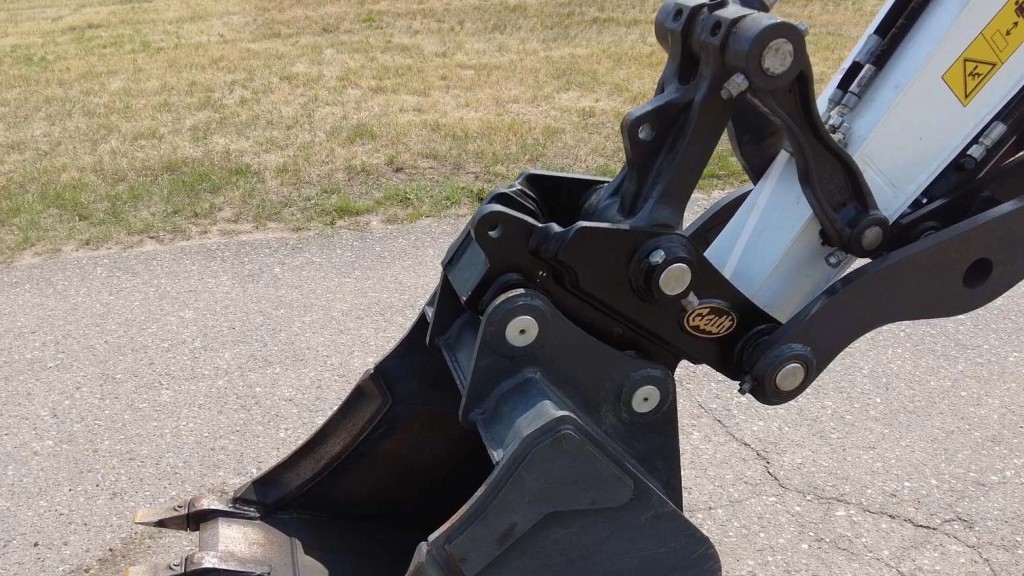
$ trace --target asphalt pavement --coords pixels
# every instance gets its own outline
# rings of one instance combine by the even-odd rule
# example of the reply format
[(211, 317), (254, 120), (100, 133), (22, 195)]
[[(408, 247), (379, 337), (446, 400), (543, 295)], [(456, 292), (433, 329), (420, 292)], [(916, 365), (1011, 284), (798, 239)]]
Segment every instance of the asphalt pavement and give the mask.
[[(127, 565), (172, 558), (194, 546), (193, 536), (132, 526), (134, 509), (238, 485), (291, 451), (330, 414), (362, 372), (401, 336), (436, 282), (439, 260), (462, 224), (453, 220), (431, 220), (372, 232), (338, 231), (307, 236), (238, 238), (124, 252), (78, 253), (0, 267), (0, 575), (122, 575)], [(1021, 397), (1024, 291), (1018, 288), (982, 311), (961, 318), (891, 326), (858, 341), (798, 402), (772, 409), (736, 394), (734, 385), (708, 369), (685, 366), (677, 374), (687, 512), (716, 541), (728, 575), (1024, 575), (1024, 401)]]

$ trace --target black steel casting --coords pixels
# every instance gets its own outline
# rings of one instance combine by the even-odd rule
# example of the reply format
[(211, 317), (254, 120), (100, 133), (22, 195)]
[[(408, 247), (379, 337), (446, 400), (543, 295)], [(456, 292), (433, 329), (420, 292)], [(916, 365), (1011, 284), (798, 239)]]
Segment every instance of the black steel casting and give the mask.
[[(767, 404), (784, 404), (802, 393), (843, 350), (862, 336), (887, 324), (905, 321), (957, 316), (977, 309), (991, 302), (1024, 280), (1024, 216), (1024, 199), (1018, 198), (983, 212), (949, 228), (934, 233), (906, 247), (881, 257), (841, 278), (780, 328), (754, 344), (744, 360), (754, 386), (749, 390), (758, 400)], [(781, 369), (798, 361), (808, 373), (804, 382), (794, 390), (782, 392), (773, 383)]]
[(587, 217), (592, 220), (629, 223), (632, 227), (677, 228), (681, 224), (684, 211), (703, 171), (732, 120), (732, 136), (748, 171), (756, 179), (766, 170), (767, 158), (779, 145), (794, 156), (803, 191), (821, 225), (822, 241), (856, 256), (874, 256), (885, 244), (889, 223), (880, 212), (856, 163), (826, 130), (816, 105), (811, 67), (803, 32), (799, 27), (765, 13), (728, 2), (703, 2), (683, 0), (665, 3), (656, 18), (656, 36), (669, 57), (654, 98), (626, 115), (621, 125), (627, 163), (618, 176), (590, 200)]

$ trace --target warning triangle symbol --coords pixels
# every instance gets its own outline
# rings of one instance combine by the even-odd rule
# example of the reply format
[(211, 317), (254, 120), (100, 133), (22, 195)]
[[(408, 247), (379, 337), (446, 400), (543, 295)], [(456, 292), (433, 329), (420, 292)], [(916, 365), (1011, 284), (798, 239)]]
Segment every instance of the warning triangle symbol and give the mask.
[(968, 99), (981, 87), (989, 76), (993, 73), (997, 66), (994, 62), (970, 58), (963, 58), (964, 93)]

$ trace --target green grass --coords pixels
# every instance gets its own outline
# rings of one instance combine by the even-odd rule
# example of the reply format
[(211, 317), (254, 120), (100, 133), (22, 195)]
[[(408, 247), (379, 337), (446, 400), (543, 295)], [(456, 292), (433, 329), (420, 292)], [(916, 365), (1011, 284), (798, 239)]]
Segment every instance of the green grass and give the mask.
[[(666, 58), (653, 37), (652, 23), (658, 0), (629, 3), (595, 0), (584, 7), (568, 0), (428, 0), (405, 5), (382, 1), (258, 0), (8, 0), (0, 4), (0, 261), (67, 248), (133, 244), (144, 238), (168, 241), (214, 232), (243, 232), (270, 226), (305, 229), (376, 219), (400, 223), (425, 216), (466, 212), (491, 190), (531, 167), (612, 176), (623, 162), (618, 123), (625, 112), (648, 99)], [(820, 84), (835, 69), (881, 1), (786, 0), (781, 15), (808, 20)], [(707, 190), (730, 188), (743, 180), (741, 168), (722, 145), (710, 163), (701, 186)]]
[(55, 174), (50, 180), (13, 182), (9, 186), (21, 186), (21, 194), (0, 187), (0, 221), (4, 224), (6, 237), (0, 245), (0, 260), (10, 260), (38, 246), (74, 246), (99, 247), (130, 238), (172, 239), (185, 237), (199, 230), (245, 231), (275, 223), (285, 223), (295, 229), (332, 225), (371, 213), (389, 222), (406, 222), (427, 216), (447, 214), (481, 202), (489, 188), (453, 182), (428, 182), (385, 185), (375, 194), (352, 195), (340, 184), (327, 184), (312, 194), (266, 195), (267, 182), (252, 165), (196, 161), (157, 166), (147, 178), (126, 172), (100, 181), (87, 177), (62, 178)]

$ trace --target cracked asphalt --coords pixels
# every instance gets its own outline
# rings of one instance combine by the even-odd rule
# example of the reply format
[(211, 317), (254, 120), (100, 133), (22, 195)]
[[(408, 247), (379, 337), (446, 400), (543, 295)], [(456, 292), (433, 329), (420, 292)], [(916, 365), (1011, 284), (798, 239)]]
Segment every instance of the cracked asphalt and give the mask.
[[(193, 536), (131, 526), (133, 509), (237, 485), (276, 461), (303, 440), (339, 403), (358, 375), (399, 338), (434, 285), (441, 256), (461, 224), (450, 219), (370, 232), (341, 231), (305, 237), (254, 237), (123, 252), (79, 253), (0, 267), (0, 574), (121, 575), (127, 565), (173, 558), (194, 546)], [(984, 310), (961, 318), (892, 326), (864, 338), (847, 351), (801, 400), (772, 409), (736, 394), (734, 385), (707, 369), (685, 366), (677, 374), (687, 512), (717, 543), (727, 575), (1024, 575), (1024, 400), (1019, 396), (1024, 292), (1018, 288)]]

